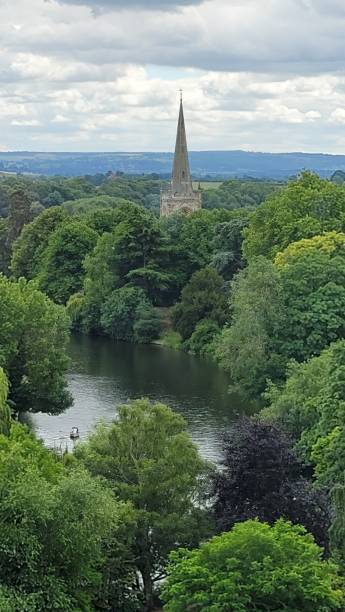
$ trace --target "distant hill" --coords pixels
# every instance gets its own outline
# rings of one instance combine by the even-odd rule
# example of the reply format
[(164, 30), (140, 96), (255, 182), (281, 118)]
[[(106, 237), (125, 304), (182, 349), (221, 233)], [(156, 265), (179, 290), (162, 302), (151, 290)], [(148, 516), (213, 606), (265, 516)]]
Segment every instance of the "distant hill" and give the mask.
[[(7, 172), (34, 173), (34, 174), (75, 176), (79, 175), (103, 173), (110, 171), (131, 174), (157, 174), (164, 177), (171, 174), (173, 153), (135, 153), (51, 153), (29, 152), (0, 152), (0, 171)], [(195, 178), (219, 178), (244, 177), (282, 179), (298, 174), (301, 170), (308, 169), (316, 172), (323, 177), (331, 176), (337, 170), (345, 172), (345, 155), (316, 154), (300, 153), (261, 153), (241, 151), (191, 151), (190, 156), (191, 170)]]

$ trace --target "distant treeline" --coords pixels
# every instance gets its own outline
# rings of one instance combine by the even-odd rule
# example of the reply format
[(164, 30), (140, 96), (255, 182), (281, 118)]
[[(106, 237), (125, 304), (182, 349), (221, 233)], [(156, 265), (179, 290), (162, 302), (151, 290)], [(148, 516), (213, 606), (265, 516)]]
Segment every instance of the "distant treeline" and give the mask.
[[(54, 177), (30, 176), (22, 174), (13, 175), (4, 173), (0, 175), (0, 217), (7, 217), (11, 194), (20, 189), (29, 198), (34, 216), (47, 207), (63, 205), (72, 214), (91, 211), (97, 208), (114, 206), (120, 199), (134, 202), (159, 215), (160, 191), (164, 181), (157, 175), (134, 176), (108, 172), (107, 174), (86, 175), (82, 177)], [(279, 182), (248, 179), (239, 180), (232, 179), (222, 183), (216, 182), (201, 182), (204, 208), (223, 208), (232, 209), (246, 207), (254, 207), (261, 203), (270, 193), (278, 189), (283, 184)]]

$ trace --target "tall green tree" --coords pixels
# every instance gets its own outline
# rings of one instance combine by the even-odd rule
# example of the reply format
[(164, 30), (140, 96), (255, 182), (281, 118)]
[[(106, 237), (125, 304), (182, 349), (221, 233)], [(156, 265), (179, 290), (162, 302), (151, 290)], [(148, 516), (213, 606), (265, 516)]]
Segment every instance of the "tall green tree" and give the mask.
[(204, 319), (212, 321), (220, 326), (226, 322), (228, 312), (227, 301), (223, 280), (215, 270), (211, 267), (207, 267), (194, 273), (189, 282), (182, 291), (181, 300), (174, 308), (173, 313), (174, 327), (181, 335), (183, 340), (187, 339), (191, 336), (199, 322)]
[(217, 345), (216, 354), (220, 364), (230, 375), (233, 385), (254, 398), (265, 390), (268, 379), (278, 379), (284, 374), (285, 360), (277, 351), (275, 345), (275, 339), (284, 324), (284, 315), (283, 296), (278, 272), (270, 261), (262, 257), (258, 257), (251, 262), (249, 266), (238, 274), (233, 281), (230, 299), (230, 325), (224, 329)]
[(242, 253), (243, 231), (248, 224), (248, 217), (243, 215), (242, 217), (236, 217), (226, 222), (220, 223), (216, 229), (216, 234), (213, 241), (214, 251), (211, 264), (222, 277), (226, 280), (231, 280), (236, 272), (244, 267), (244, 262)]
[(0, 363), (8, 377), (10, 385), (9, 399), (14, 402), (16, 411), (23, 411), (59, 413), (70, 405), (71, 397), (67, 389), (67, 382), (65, 377), (68, 361), (66, 350), (68, 338), (69, 321), (63, 308), (54, 304), (42, 293), (38, 290), (33, 282), (28, 283), (22, 279), (17, 284), (0, 275)]
[(40, 271), (42, 264), (42, 255), (47, 245), (52, 234), (62, 222), (66, 220), (67, 215), (61, 207), (52, 207), (42, 213), (32, 221), (26, 225), (20, 235), (14, 243), (13, 248), (11, 264), (11, 271), (17, 279), (22, 276), (28, 279), (32, 279), (36, 277)]
[(149, 342), (158, 337), (160, 329), (159, 319), (155, 316), (155, 312), (146, 295), (143, 290), (136, 287), (125, 286), (112, 292), (105, 302), (102, 308), (101, 324), (104, 331), (109, 335), (118, 340), (122, 340), (132, 342)]
[(166, 602), (164, 609), (168, 612), (184, 612), (189, 609), (198, 612), (246, 612), (250, 610), (277, 612), (284, 610), (295, 612), (302, 610), (306, 612), (329, 612), (343, 609), (344, 603), (343, 581), (338, 577), (336, 565), (329, 561), (322, 561), (322, 549), (317, 546), (310, 535), (301, 527), (280, 520), (272, 527), (254, 520), (238, 524), (229, 532), (213, 538), (194, 551), (182, 550), (172, 553), (168, 578), (163, 587), (163, 597)]
[(279, 273), (284, 298), (285, 322), (277, 337), (278, 350), (289, 358), (293, 358), (302, 361), (321, 352), (321, 350), (339, 338), (345, 337), (345, 233), (328, 232), (322, 235), (292, 243), (282, 252), (275, 257), (275, 265)]
[(345, 391), (344, 383), (345, 361), (345, 343), (344, 340), (334, 343), (319, 355), (302, 364), (293, 364), (288, 371), (288, 377), (283, 387), (271, 387), (266, 395), (271, 404), (264, 412), (264, 416), (270, 420), (274, 419), (283, 425), (293, 436), (300, 454), (313, 468), (317, 482), (324, 484), (330, 488), (338, 483), (343, 483), (345, 459)]
[(204, 477), (208, 469), (188, 435), (184, 419), (162, 404), (152, 404), (147, 400), (137, 400), (118, 408), (118, 419), (110, 426), (99, 425), (86, 444), (78, 445), (76, 454), (92, 474), (102, 476), (107, 479), (117, 497), (121, 500), (133, 503), (137, 525), (134, 532), (133, 553), (137, 568), (142, 578), (147, 609), (151, 610), (154, 603), (154, 584), (164, 576), (167, 557), (170, 550), (182, 544), (190, 546), (197, 544), (204, 533), (205, 511), (196, 505), (205, 491)]
[(150, 299), (154, 302), (158, 301), (160, 293), (168, 290), (173, 279), (164, 266), (165, 259), (164, 252), (164, 237), (155, 218), (141, 207), (133, 204), (120, 207), (115, 211), (118, 222), (112, 232), (103, 234), (99, 239), (93, 253), (86, 259), (85, 300), (85, 324), (88, 329), (99, 329), (102, 305), (113, 290), (120, 288), (127, 284), (143, 289)]
[(76, 467), (67, 469), (58, 459), (20, 425), (14, 424), (9, 437), (0, 435), (0, 584), (0, 600), (2, 610), (39, 612), (43, 610), (54, 610), (62, 612), (90, 611), (94, 609), (93, 602), (97, 599), (99, 586), (102, 579), (100, 568), (105, 558), (104, 548), (109, 538), (115, 539), (125, 525), (125, 511), (130, 514), (130, 510), (115, 500), (108, 488), (81, 469)]
[(330, 532), (330, 542), (333, 555), (336, 560), (344, 573), (345, 563), (345, 487), (343, 482), (337, 484), (332, 491), (333, 520)]
[(65, 304), (70, 296), (82, 289), (85, 273), (83, 265), (86, 256), (93, 250), (98, 238), (98, 234), (82, 222), (72, 220), (60, 225), (51, 236), (47, 246), (42, 257), (42, 265), (38, 277), (40, 286), (56, 303)]
[(9, 259), (10, 255), (7, 243), (7, 239), (8, 223), (7, 219), (0, 219), (0, 273), (8, 274)]
[(316, 175), (309, 172), (304, 172), (295, 180), (291, 181), (277, 193), (272, 194), (264, 203), (259, 206), (251, 216), (249, 226), (245, 233), (244, 252), (247, 258), (263, 255), (272, 258), (291, 243), (304, 238), (308, 238), (332, 230), (339, 232), (344, 230), (345, 200), (345, 188), (323, 179)]
[(11, 248), (13, 243), (20, 234), (24, 226), (32, 220), (31, 207), (31, 201), (28, 193), (23, 190), (16, 190), (11, 193), (8, 218), (7, 244), (9, 249)]
[(181, 214), (180, 229), (178, 239), (180, 243), (189, 256), (192, 272), (209, 265), (211, 261), (214, 249), (214, 240), (217, 233), (217, 229), (220, 223), (229, 221), (233, 217), (232, 213), (224, 210), (206, 210), (202, 209), (187, 216)]

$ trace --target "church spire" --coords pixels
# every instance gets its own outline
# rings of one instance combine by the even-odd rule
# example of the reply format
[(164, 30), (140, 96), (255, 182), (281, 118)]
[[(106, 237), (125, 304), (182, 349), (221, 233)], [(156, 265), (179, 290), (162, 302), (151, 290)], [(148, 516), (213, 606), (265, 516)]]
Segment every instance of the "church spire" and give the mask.
[(193, 191), (193, 188), (189, 165), (186, 135), (183, 108), (182, 92), (180, 89), (180, 106), (174, 159), (172, 180), (161, 188), (160, 211), (161, 216), (166, 216), (177, 212), (189, 213), (200, 209), (202, 205), (202, 194), (201, 190)]
[(180, 106), (178, 123), (176, 141), (172, 181), (172, 192), (181, 195), (189, 195), (193, 193), (192, 181), (191, 178), (189, 165), (187, 143), (183, 109), (182, 90), (180, 90)]

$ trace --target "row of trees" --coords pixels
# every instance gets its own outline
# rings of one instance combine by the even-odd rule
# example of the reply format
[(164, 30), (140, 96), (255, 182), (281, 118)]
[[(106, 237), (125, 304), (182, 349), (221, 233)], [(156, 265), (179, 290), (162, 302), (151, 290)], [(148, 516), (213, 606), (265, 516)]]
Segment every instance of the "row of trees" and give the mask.
[[(154, 213), (159, 214), (160, 191), (162, 184), (162, 179), (157, 174), (129, 176), (119, 173), (109, 173), (67, 178), (63, 177), (48, 177), (19, 174), (4, 174), (0, 172), (0, 217), (6, 217), (9, 211), (11, 195), (16, 191), (23, 191), (34, 204), (37, 211), (54, 206), (64, 205), (72, 214), (84, 212), (92, 207), (112, 206), (115, 200), (128, 200), (141, 205)], [(266, 199), (268, 195), (278, 189), (282, 185), (273, 181), (235, 179), (219, 184), (208, 183), (203, 190), (203, 207), (208, 208), (222, 208), (233, 209), (247, 207), (255, 207)]]
[[(220, 292), (219, 303), (212, 314), (206, 304), (188, 320), (183, 307), (179, 317), (177, 308), (174, 316), (177, 328), (184, 340), (188, 340), (201, 319), (206, 319), (206, 332), (213, 334), (226, 322), (226, 284), (243, 264), (241, 252), (242, 232), (248, 221), (248, 211), (203, 210), (189, 217), (181, 216), (160, 220), (139, 205), (126, 201), (117, 201), (113, 207), (99, 208), (71, 216), (64, 207), (51, 207), (30, 221), (28, 199), (22, 206), (28, 217), (19, 224), (15, 239), (5, 245), (8, 254), (11, 250), (11, 260), (6, 262), (7, 274), (36, 281), (39, 288), (57, 303), (67, 306), (75, 328), (94, 333), (107, 333), (118, 339), (147, 342), (159, 336), (160, 326), (154, 307), (167, 307), (175, 303), (186, 284), (191, 278), (192, 287), (186, 287), (186, 303), (195, 290), (201, 291), (209, 302)], [(198, 342), (193, 340), (190, 348), (199, 352)], [(14, 215), (8, 217), (7, 226), (11, 225)]]

